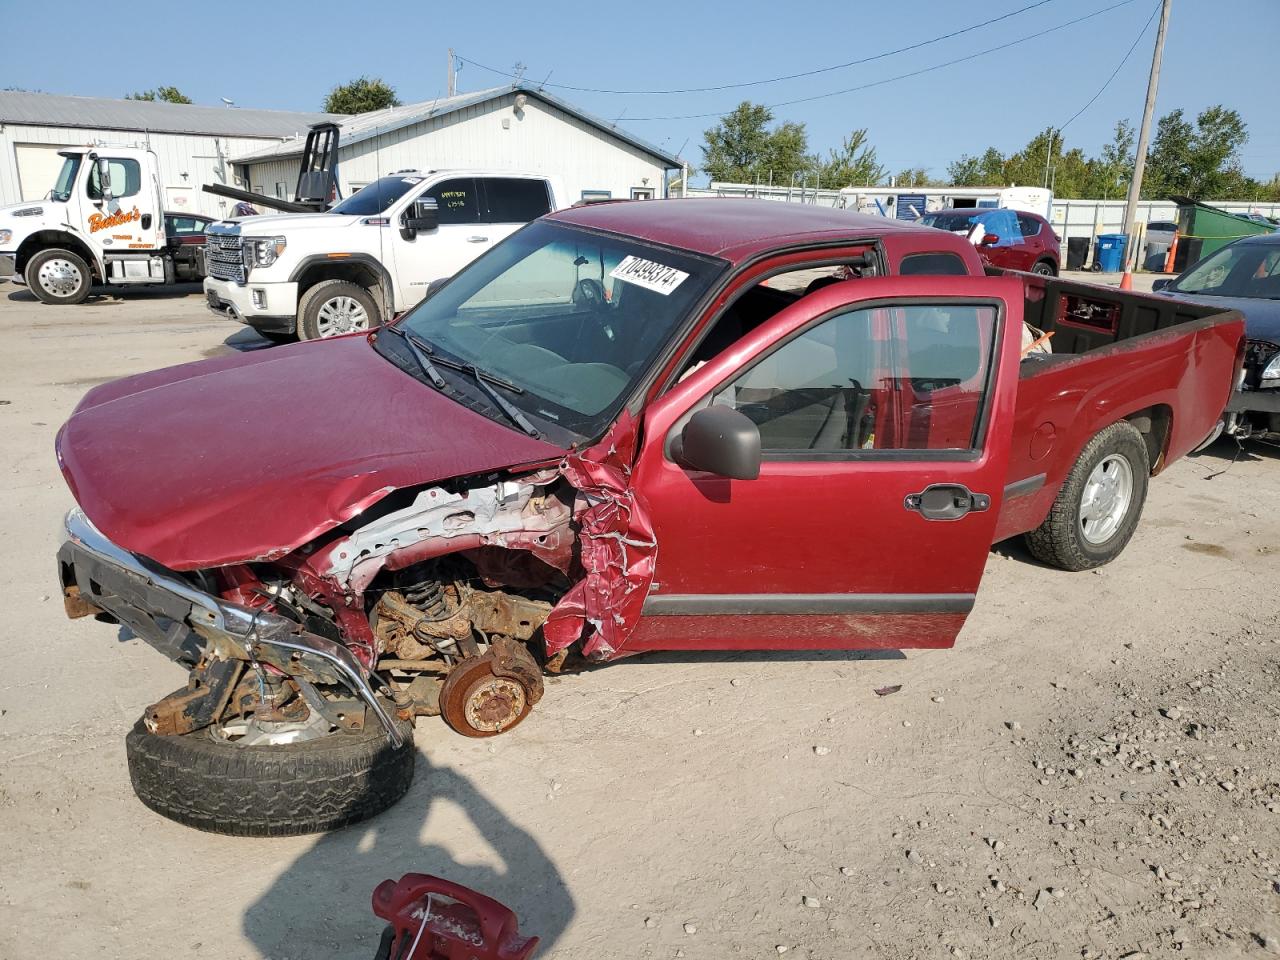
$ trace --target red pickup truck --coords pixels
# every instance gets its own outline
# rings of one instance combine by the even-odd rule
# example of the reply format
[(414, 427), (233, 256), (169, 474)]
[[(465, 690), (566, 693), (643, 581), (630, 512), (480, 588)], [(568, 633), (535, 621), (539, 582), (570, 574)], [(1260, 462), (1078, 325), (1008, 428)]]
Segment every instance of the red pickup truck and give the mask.
[[(757, 201), (687, 200), (594, 205), (553, 214), (526, 227), (441, 286), (409, 314), (375, 332), (202, 361), (94, 387), (58, 434), (58, 461), (77, 501), (58, 560), (68, 614), (119, 622), (191, 671), (189, 685), (148, 707), (126, 741), (136, 793), (157, 812), (203, 829), (243, 834), (304, 832), (349, 823), (395, 802), (412, 777), (411, 719), (436, 713), (466, 736), (492, 736), (519, 724), (541, 696), (543, 672), (657, 649), (949, 648), (972, 607), (991, 543), (1023, 533), (1037, 558), (1076, 571), (1112, 560), (1134, 534), (1150, 477), (1193, 448), (1215, 427), (1241, 362), (1243, 323), (1239, 314), (1033, 275), (986, 276), (971, 244), (945, 232), (841, 211)], [(1052, 353), (1023, 353), (1026, 323), (1052, 334)]]

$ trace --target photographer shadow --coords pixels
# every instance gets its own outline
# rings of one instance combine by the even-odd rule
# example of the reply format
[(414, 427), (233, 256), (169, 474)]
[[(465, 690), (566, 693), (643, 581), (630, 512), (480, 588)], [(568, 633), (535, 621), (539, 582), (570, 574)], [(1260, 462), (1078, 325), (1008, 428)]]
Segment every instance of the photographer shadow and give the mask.
[[(575, 914), (574, 902), (557, 867), (533, 837), (515, 823), (455, 769), (434, 766), (419, 749), (413, 786), (395, 806), (370, 820), (321, 836), (276, 879), (270, 888), (245, 911), (243, 933), (263, 956), (278, 960), (333, 958), (373, 958), (384, 924), (370, 912), (371, 893), (380, 882), (412, 872), (431, 874), (465, 885), (508, 906), (519, 917), (521, 934), (540, 937), (539, 956), (549, 955)], [(449, 846), (450, 833), (424, 843), (421, 831), (441, 803), (454, 805), (500, 860), (500, 867), (472, 855), (461, 863)], [(436, 823), (451, 819), (444, 810)]]

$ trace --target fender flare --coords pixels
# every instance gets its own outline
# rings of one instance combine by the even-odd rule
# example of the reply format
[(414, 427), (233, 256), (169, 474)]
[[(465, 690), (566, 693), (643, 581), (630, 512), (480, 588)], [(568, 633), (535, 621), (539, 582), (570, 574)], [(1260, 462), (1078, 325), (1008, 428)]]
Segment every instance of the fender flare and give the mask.
[(394, 288), (390, 274), (383, 263), (370, 254), (364, 253), (353, 253), (337, 258), (323, 254), (314, 254), (306, 256), (294, 267), (288, 278), (289, 282), (300, 283), (302, 277), (313, 268), (318, 266), (331, 267), (352, 264), (358, 264), (370, 268), (377, 278), (377, 292), (382, 302), (385, 318), (389, 320), (395, 313)]
[(47, 228), (32, 232), (19, 244), (15, 261), (17, 272), (22, 273), (31, 257), (41, 250), (60, 247), (68, 249), (83, 257), (89, 265), (91, 272), (98, 281), (105, 281), (105, 268), (102, 254), (75, 232), (60, 226), (56, 228)]

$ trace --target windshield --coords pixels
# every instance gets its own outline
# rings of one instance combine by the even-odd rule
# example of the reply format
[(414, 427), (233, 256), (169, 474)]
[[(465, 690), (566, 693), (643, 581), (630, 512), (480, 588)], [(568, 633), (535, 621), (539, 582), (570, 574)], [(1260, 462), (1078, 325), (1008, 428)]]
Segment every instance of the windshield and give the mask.
[(341, 201), (328, 211), (332, 214), (366, 216), (383, 213), (397, 200), (412, 188), (424, 181), (425, 177), (408, 175), (394, 175), (381, 178), (367, 185), (351, 196)]
[(1184, 293), (1228, 297), (1268, 299), (1280, 299), (1280, 243), (1255, 243), (1239, 242), (1224, 247), (1192, 268), (1172, 285), (1171, 289)]
[[(495, 387), (547, 432), (575, 440), (595, 438), (613, 420), (631, 389), (669, 342), (670, 337), (725, 266), (723, 261), (649, 245), (628, 237), (602, 235), (540, 220), (516, 234), (455, 276), (448, 284), (405, 316), (399, 326), (427, 343), (441, 360), (471, 364), (516, 388)], [(463, 388), (473, 395), (474, 380), (441, 365), (452, 389)], [(403, 354), (404, 339), (380, 336), (377, 348)], [(419, 376), (421, 370), (411, 363), (400, 364)]]
[(50, 199), (57, 201), (64, 202), (69, 200), (74, 187), (75, 180), (81, 160), (81, 155), (64, 155), (64, 162), (57, 178), (56, 184), (50, 192)]

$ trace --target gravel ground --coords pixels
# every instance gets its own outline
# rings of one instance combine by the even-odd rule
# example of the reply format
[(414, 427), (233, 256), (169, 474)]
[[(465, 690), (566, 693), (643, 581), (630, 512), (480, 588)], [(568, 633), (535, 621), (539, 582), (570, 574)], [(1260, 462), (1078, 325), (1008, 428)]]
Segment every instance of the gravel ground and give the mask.
[[(11, 587), (0, 651), (0, 957), (206, 958), (370, 958), (380, 930), (368, 907), (374, 884), (409, 871), (437, 872), (511, 904), (548, 957), (584, 960), (606, 957), (1007, 958), (1260, 957), (1280, 952), (1280, 516), (1280, 450), (1222, 443), (1155, 479), (1141, 529), (1119, 561), (1093, 573), (1067, 574), (1037, 566), (1016, 542), (992, 550), (978, 606), (954, 651), (805, 654), (652, 655), (549, 681), (546, 698), (522, 727), (490, 742), (463, 740), (432, 720), (418, 724), (419, 774), (407, 799), (371, 823), (321, 837), (257, 841), (203, 835), (154, 816), (131, 795), (122, 739), (142, 708), (182, 682), (180, 670), (113, 627), (63, 618), (53, 566), (61, 514), (72, 502), (53, 461), (53, 434), (86, 389), (104, 379), (266, 343), (205, 313), (197, 295), (134, 294), (67, 308), (45, 307), (12, 285), (0, 286), (0, 440), (7, 483), (0, 534), (0, 572)], [(199, 454), (198, 436), (174, 439)]]

